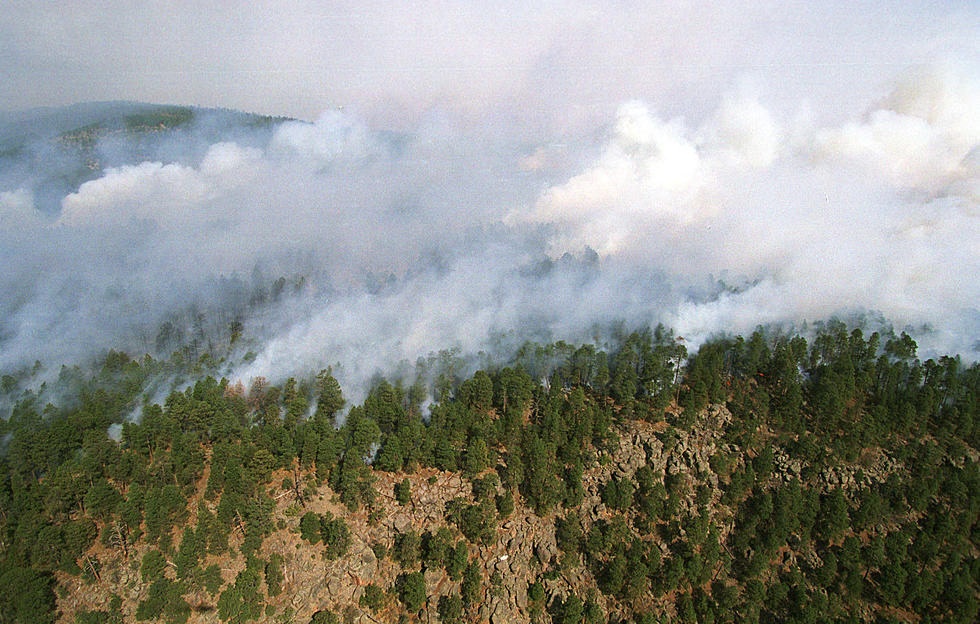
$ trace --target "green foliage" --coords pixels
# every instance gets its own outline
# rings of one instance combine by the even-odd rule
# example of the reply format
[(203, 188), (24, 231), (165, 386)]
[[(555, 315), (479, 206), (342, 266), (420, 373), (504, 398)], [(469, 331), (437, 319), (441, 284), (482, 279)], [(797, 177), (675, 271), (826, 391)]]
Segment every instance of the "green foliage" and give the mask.
[(422, 560), (427, 569), (446, 566), (452, 554), (453, 545), (451, 532), (445, 527), (440, 527), (434, 534), (428, 531), (423, 534), (422, 539)]
[(340, 624), (340, 621), (336, 614), (329, 610), (320, 610), (315, 612), (310, 621), (310, 624)]
[(602, 500), (606, 505), (615, 510), (624, 511), (630, 508), (633, 502), (634, 486), (630, 480), (613, 477), (606, 484), (602, 492)]
[(399, 597), (408, 612), (412, 613), (416, 613), (420, 611), (424, 605), (427, 598), (424, 575), (420, 572), (414, 572), (400, 575), (396, 582)]
[(74, 622), (77, 624), (107, 624), (122, 623), (122, 618), (120, 613), (111, 613), (107, 611), (99, 610), (81, 610), (76, 612)]
[(382, 589), (373, 582), (364, 587), (364, 592), (359, 600), (359, 604), (368, 608), (376, 612), (382, 608), (385, 599), (385, 595)]
[(421, 538), (414, 530), (409, 532), (397, 535), (395, 541), (394, 546), (391, 553), (392, 559), (400, 563), (403, 569), (409, 569), (417, 567), (421, 556)]
[(265, 567), (265, 576), (268, 596), (273, 597), (278, 596), (282, 591), (282, 584), (285, 579), (283, 567), (284, 559), (279, 553), (272, 553), (268, 562)]
[(388, 551), (387, 547), (383, 543), (379, 541), (371, 544), (371, 549), (377, 560), (382, 560), (388, 555)]
[(147, 592), (147, 597), (139, 603), (136, 613), (136, 620), (141, 621), (162, 619), (169, 624), (184, 624), (190, 616), (190, 607), (181, 596), (185, 590), (183, 583), (171, 581), (165, 578), (159, 578), (150, 585)]
[(348, 551), (350, 540), (350, 531), (346, 522), (341, 518), (336, 518), (329, 512), (320, 517), (320, 536), (326, 547), (324, 552), (324, 556), (329, 559), (335, 559), (344, 555)]
[(11, 565), (3, 560), (0, 564), (0, 585), (3, 589), (0, 593), (0, 621), (4, 624), (49, 624), (55, 620), (55, 596), (52, 590), (53, 580), (49, 575), (40, 573), (30, 568)]
[(466, 475), (471, 477), (480, 473), (486, 469), (489, 465), (489, 453), (485, 439), (481, 437), (474, 437), (471, 440), (464, 453), (463, 471)]
[(557, 544), (560, 549), (566, 553), (577, 553), (581, 547), (584, 540), (580, 521), (577, 517), (570, 515), (563, 518), (557, 518), (555, 522), (555, 535)]
[(584, 602), (574, 594), (569, 594), (564, 600), (556, 599), (551, 604), (549, 610), (552, 616), (552, 621), (556, 624), (580, 624), (584, 616)]
[(112, 513), (122, 499), (121, 493), (103, 478), (97, 480), (89, 489), (84, 498), (84, 504), (90, 513), (101, 520), (105, 521)]
[(494, 538), (496, 526), (496, 505), (492, 499), (485, 499), (479, 503), (469, 504), (462, 499), (455, 499), (447, 502), (447, 518), (454, 522), (466, 538), (475, 543), (489, 544)]
[(70, 554), (76, 558), (80, 556), (85, 551), (95, 542), (98, 535), (98, 528), (92, 520), (87, 518), (81, 518), (76, 520), (70, 521), (64, 525), (63, 531), (65, 546)]
[(247, 566), (237, 576), (234, 585), (227, 587), (221, 594), (218, 601), (218, 617), (224, 622), (228, 622), (232, 624), (240, 624), (260, 618), (262, 611), (262, 602), (259, 590), (261, 579), (259, 571), (252, 566)]
[(204, 586), (205, 590), (212, 596), (216, 595), (223, 582), (220, 571), (220, 567), (216, 564), (212, 564), (200, 572), (199, 579), (200, 584)]
[[(445, 351), (419, 363), (411, 378), (376, 383), (339, 430), (334, 419), (346, 403), (330, 370), (274, 386), (259, 380), (250, 391), (215, 377), (218, 359), (187, 349), (171, 344), (195, 321), (174, 319), (158, 336), (175, 357), (159, 361), (112, 351), (91, 370), (65, 367), (48, 392), (30, 387), (31, 373), (4, 372), (0, 392), (9, 410), (0, 421), (4, 447), (0, 485), (1, 579), (0, 622), (53, 621), (52, 574), (81, 574), (83, 583), (111, 585), (115, 557), (142, 556), (140, 619), (179, 622), (190, 617), (185, 595), (202, 589), (218, 597), (218, 618), (242, 623), (265, 616), (285, 623), (291, 615), (264, 610), (261, 580), (270, 598), (283, 590), (284, 560), (261, 549), (277, 526), (268, 481), (276, 471), (292, 470), (283, 487), (302, 538), (331, 558), (344, 557), (350, 541), (349, 515), (377, 526), (389, 504), (373, 491), (376, 471), (393, 471), (396, 501), (408, 505), (413, 493), (407, 474), (419, 469), (460, 471), (471, 479), (473, 496), (461, 495), (446, 506), (446, 518), (476, 547), (495, 543), (500, 522), (526, 507), (554, 522), (560, 555), (533, 572), (552, 582), (571, 571), (594, 579), (605, 596), (545, 595), (543, 583), (529, 585), (530, 617), (557, 621), (601, 621), (603, 604), (624, 621), (648, 621), (656, 613), (676, 613), (679, 620), (716, 621), (847, 621), (853, 614), (897, 614), (918, 621), (975, 621), (980, 580), (976, 519), (980, 509), (980, 468), (974, 458), (980, 445), (980, 367), (949, 356), (920, 362), (914, 339), (885, 330), (868, 336), (837, 321), (815, 324), (806, 338), (759, 329), (750, 336), (710, 339), (692, 356), (666, 328), (615, 333), (606, 346), (526, 343), (506, 369), (489, 365), (466, 380), (460, 355)], [(397, 537), (391, 555), (405, 570), (394, 591), (413, 613), (425, 602), (405, 587), (408, 578), (443, 567), (460, 591), (442, 596), (438, 610), (443, 621), (457, 621), (500, 587), (483, 588), (484, 565), (444, 526)], [(598, 490), (610, 514), (592, 519), (580, 509), (596, 479), (618, 459), (618, 438), (645, 445), (648, 456), (633, 476), (619, 472)], [(337, 517), (301, 511), (326, 482), (348, 509)], [(207, 555), (246, 557), (246, 569), (224, 588), (217, 565), (201, 569)], [(78, 621), (120, 621), (118, 609), (79, 612)], [(178, 380), (162, 405), (150, 403), (161, 377)], [(187, 501), (204, 486), (193, 526)], [(124, 422), (120, 444), (106, 437), (107, 427)], [(421, 405), (430, 392), (438, 400), (423, 423)], [(98, 537), (113, 555), (98, 558), (90, 550)], [(648, 442), (649, 423), (653, 421), (664, 448)], [(370, 586), (367, 608), (376, 609), (381, 589)], [(133, 405), (144, 405), (139, 423), (126, 421)], [(287, 282), (281, 279), (264, 297), (280, 295)]]
[(176, 574), (178, 579), (184, 579), (190, 577), (197, 565), (201, 554), (201, 550), (198, 538), (191, 527), (186, 527), (183, 532), (176, 559)]
[(400, 505), (405, 505), (411, 502), (411, 482), (406, 478), (394, 485), (394, 492), (396, 499)]
[(506, 491), (501, 495), (497, 496), (495, 500), (498, 515), (502, 519), (508, 519), (513, 512), (515, 507), (513, 495), (512, 491)]
[(464, 604), (471, 607), (479, 602), (482, 591), (482, 572), (478, 564), (477, 560), (472, 560), (464, 568), (460, 587), (461, 595)]
[(544, 601), (546, 596), (544, 587), (539, 581), (534, 581), (528, 585), (528, 597), (532, 602), (541, 603)]
[(195, 114), (192, 108), (178, 107), (154, 107), (148, 110), (128, 115), (124, 119), (126, 128), (130, 131), (141, 131), (149, 129), (168, 128), (175, 128), (190, 123), (194, 118)]
[(167, 566), (167, 562), (163, 554), (158, 550), (153, 549), (146, 552), (143, 557), (140, 568), (140, 574), (144, 583), (151, 583), (162, 578)]
[(459, 595), (453, 594), (447, 594), (440, 597), (438, 604), (438, 612), (440, 621), (446, 624), (460, 624), (464, 621), (464, 607), (463, 602)]
[(321, 537), (320, 532), (321, 524), (321, 520), (319, 515), (313, 512), (306, 512), (301, 519), (300, 524), (301, 538), (313, 544), (319, 543)]
[(466, 542), (461, 540), (456, 545), (449, 553), (445, 566), (447, 573), (452, 580), (460, 580), (466, 568), (469, 556)]
[(834, 539), (846, 530), (849, 525), (848, 505), (841, 488), (834, 488), (821, 497), (818, 525), (822, 537), (829, 540)]
[[(344, 455), (340, 463), (331, 473), (331, 486), (340, 493), (341, 501), (352, 511), (356, 511), (363, 505), (369, 505), (373, 503), (376, 494), (373, 487), (374, 479), (369, 468), (364, 462), (363, 458), (371, 443), (370, 438), (374, 434), (369, 434), (359, 444), (363, 444), (363, 448), (352, 446)], [(358, 440), (360, 436), (355, 430), (352, 438)], [(350, 419), (345, 427), (350, 426)], [(365, 422), (362, 418), (359, 422)]]

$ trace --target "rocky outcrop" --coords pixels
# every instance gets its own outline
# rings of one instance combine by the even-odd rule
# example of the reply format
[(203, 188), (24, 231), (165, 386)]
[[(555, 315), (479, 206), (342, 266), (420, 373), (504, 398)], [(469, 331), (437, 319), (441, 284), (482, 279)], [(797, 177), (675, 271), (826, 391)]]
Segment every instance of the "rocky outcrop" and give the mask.
[[(284, 592), (267, 600), (279, 615), (291, 611), (291, 620), (305, 624), (320, 609), (331, 609), (346, 622), (395, 622), (400, 609), (394, 589), (398, 576), (407, 570), (381, 553), (391, 550), (398, 535), (413, 531), (419, 534), (448, 526), (455, 542), (464, 538), (445, 516), (448, 502), (459, 497), (473, 501), (472, 482), (459, 474), (428, 468), (409, 475), (374, 472), (378, 498), (370, 516), (364, 509), (353, 513), (341, 506), (330, 489), (324, 485), (299, 509), (291, 496), (279, 497), (274, 516), (280, 527), (265, 540), (262, 557), (274, 551), (284, 557)], [(593, 595), (609, 613), (617, 604), (599, 593), (593, 571), (579, 561), (567, 560), (556, 541), (555, 516), (576, 514), (586, 535), (600, 521), (611, 521), (616, 513), (602, 503), (602, 492), (610, 479), (634, 480), (639, 469), (648, 465), (656, 475), (679, 475), (693, 487), (683, 488), (681, 498), (672, 502), (681, 519), (706, 513), (695, 501), (694, 492), (707, 486), (713, 503), (721, 499), (721, 480), (728, 480), (728, 473), (715, 475), (712, 459), (720, 453), (730, 456), (736, 465), (752, 459), (722, 436), (733, 415), (723, 406), (713, 406), (703, 413), (690, 431), (671, 428), (664, 422), (631, 421), (618, 428), (614, 444), (600, 452), (582, 476), (583, 498), (576, 510), (557, 510), (539, 517), (516, 496), (514, 513), (500, 523), (490, 543), (468, 545), (471, 558), (479, 563), (485, 589), (472, 616), (482, 623), (527, 622), (530, 610), (528, 587), (533, 581), (543, 582), (547, 595), (565, 598), (573, 592), (580, 597)], [(825, 487), (851, 489), (875, 485), (900, 468), (900, 464), (881, 452), (863, 457), (859, 465), (838, 465), (823, 469), (819, 476)], [(350, 528), (350, 545), (344, 556), (334, 560), (324, 559), (322, 545), (314, 545), (299, 539), (300, 516), (309, 511), (343, 518)], [(460, 592), (460, 584), (440, 567), (424, 571), (427, 598), (420, 621), (437, 622), (439, 597)], [(145, 586), (139, 581), (138, 568), (119, 565), (117, 574), (105, 586), (132, 605), (145, 598)], [(773, 482), (803, 479), (807, 471), (804, 462), (773, 444)], [(217, 597), (199, 594), (190, 622), (215, 622)], [(371, 582), (387, 592), (386, 603), (377, 614), (358, 603)], [(244, 565), (242, 558), (224, 559), (210, 557), (204, 564), (220, 562), (225, 582), (232, 582)], [(711, 504), (710, 514), (729, 514), (724, 521), (716, 521), (723, 544), (731, 525), (731, 509)], [(394, 493), (395, 484), (408, 478), (412, 500), (406, 505), (399, 504)], [(647, 537), (669, 558), (668, 548), (655, 533)], [(72, 577), (72, 597), (87, 591)], [(811, 567), (821, 564), (814, 553), (802, 553)], [(107, 597), (111, 591), (100, 586), (97, 590)]]

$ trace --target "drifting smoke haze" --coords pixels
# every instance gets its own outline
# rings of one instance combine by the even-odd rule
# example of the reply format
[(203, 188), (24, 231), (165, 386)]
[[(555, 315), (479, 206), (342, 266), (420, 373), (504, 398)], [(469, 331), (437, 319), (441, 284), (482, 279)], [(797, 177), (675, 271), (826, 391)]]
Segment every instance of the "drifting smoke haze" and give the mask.
[[(261, 275), (307, 278), (304, 289), (244, 320), (256, 357), (229, 370), (237, 378), (301, 376), (339, 361), (344, 385), (357, 386), (375, 374), (440, 349), (498, 352), (530, 339), (593, 340), (599, 327), (666, 323), (694, 344), (716, 332), (749, 332), (761, 323), (800, 323), (867, 311), (900, 329), (910, 327), (925, 350), (979, 357), (980, 315), (980, 93), (976, 68), (977, 12), (952, 5), (925, 20), (923, 6), (883, 23), (879, 40), (862, 33), (881, 9), (866, 9), (860, 36), (850, 8), (819, 15), (757, 6), (705, 16), (695, 7), (675, 6), (675, 14), (569, 5), (563, 13), (480, 17), (471, 10), (431, 10), (449, 22), (371, 10), (313, 18), (371, 27), (357, 45), (366, 74), (355, 79), (341, 61), (320, 82), (320, 100), (353, 103), (315, 117), (209, 144), (189, 129), (155, 159), (114, 166), (62, 196), (53, 210), (41, 205), (45, 191), (34, 179), (6, 180), (0, 190), (0, 369), (78, 361), (110, 347), (149, 351), (159, 328), (178, 309), (216, 310), (229, 305)], [(208, 101), (197, 82), (212, 69), (190, 75), (184, 100), (306, 115), (305, 103), (285, 106), (269, 94), (247, 102), (232, 88), (227, 102)], [(273, 60), (309, 75), (317, 69), (291, 51), (306, 43), (319, 55), (337, 44), (310, 40), (282, 44), (269, 32)], [(399, 18), (416, 29), (398, 39), (419, 61), (409, 68), (392, 42)], [(434, 38), (438, 51), (420, 50), (420, 39), (444, 28), (454, 35)], [(125, 94), (172, 102), (140, 82)], [(796, 27), (812, 34), (808, 44), (790, 45)], [(6, 56), (15, 59), (30, 48), (19, 39)], [(121, 149), (116, 138), (99, 143), (105, 154)], [(79, 85), (76, 98), (107, 95)], [(864, 57), (865, 63), (844, 62), (841, 50)], [(194, 43), (198, 25), (177, 31)], [(258, 37), (251, 13), (242, 32)], [(434, 81), (438, 66), (459, 70)]]

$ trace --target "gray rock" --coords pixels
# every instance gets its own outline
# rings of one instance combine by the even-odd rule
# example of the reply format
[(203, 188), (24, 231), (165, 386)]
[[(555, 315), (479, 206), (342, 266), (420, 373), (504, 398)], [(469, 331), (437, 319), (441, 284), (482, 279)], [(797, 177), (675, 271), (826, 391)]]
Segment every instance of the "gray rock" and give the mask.
[(339, 570), (333, 569), (329, 573), (325, 586), (326, 593), (332, 598), (338, 597), (342, 592), (345, 581), (343, 573)]
[(534, 548), (535, 554), (542, 564), (547, 564), (554, 558), (558, 556), (558, 549), (553, 531), (543, 531), (538, 533)]

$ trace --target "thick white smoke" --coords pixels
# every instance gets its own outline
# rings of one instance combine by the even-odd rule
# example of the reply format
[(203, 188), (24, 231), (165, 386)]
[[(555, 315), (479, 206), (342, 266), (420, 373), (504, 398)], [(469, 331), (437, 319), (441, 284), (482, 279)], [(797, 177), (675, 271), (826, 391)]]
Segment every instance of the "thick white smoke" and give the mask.
[(250, 320), (246, 331), (260, 339), (255, 357), (229, 372), (243, 379), (308, 373), (339, 362), (348, 387), (435, 350), (457, 347), (469, 353), (519, 344), (524, 338), (590, 340), (599, 326), (620, 320), (633, 325), (666, 322), (694, 343), (716, 331), (747, 332), (760, 323), (814, 321), (839, 313), (877, 311), (898, 327), (912, 326), (925, 347), (978, 357), (980, 248), (980, 177), (980, 100), (974, 78), (945, 70), (917, 73), (900, 81), (890, 94), (842, 124), (816, 128), (805, 113), (782, 116), (766, 104), (765, 90), (739, 89), (697, 121), (657, 114), (662, 102), (627, 101), (600, 129), (531, 144), (496, 125), (461, 124), (436, 112), (412, 131), (384, 133), (351, 113), (330, 110), (314, 123), (283, 123), (264, 147), (217, 142), (200, 158), (114, 167), (62, 199), (60, 214), (49, 218), (34, 207), (31, 193), (13, 188), (0, 193), (0, 236), (6, 268), (0, 276), (0, 368), (69, 362), (109, 347), (150, 351), (159, 324), (182, 305), (217, 306), (220, 280), (247, 280), (258, 270), (267, 276), (308, 276), (306, 290)]
[[(613, 133), (597, 161), (584, 172), (545, 192), (531, 210), (511, 215), (512, 222), (547, 223), (556, 228), (548, 243), (554, 255), (588, 245), (605, 257), (631, 258), (663, 269), (674, 284), (713, 274), (740, 288), (709, 303), (687, 301), (664, 311), (679, 331), (698, 334), (726, 328), (743, 332), (759, 322), (820, 317), (849, 310), (877, 310), (896, 323), (935, 326), (943, 348), (968, 352), (974, 351), (979, 290), (971, 278), (980, 267), (976, 153), (980, 138), (975, 111), (980, 104), (975, 84), (947, 71), (921, 72), (901, 82), (885, 100), (874, 105), (862, 118), (834, 128), (781, 127), (757, 100), (743, 97), (726, 99), (717, 113), (696, 130), (686, 129), (680, 120), (664, 121), (636, 102), (621, 107)], [(950, 326), (974, 328), (953, 339)]]

